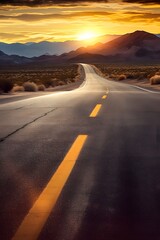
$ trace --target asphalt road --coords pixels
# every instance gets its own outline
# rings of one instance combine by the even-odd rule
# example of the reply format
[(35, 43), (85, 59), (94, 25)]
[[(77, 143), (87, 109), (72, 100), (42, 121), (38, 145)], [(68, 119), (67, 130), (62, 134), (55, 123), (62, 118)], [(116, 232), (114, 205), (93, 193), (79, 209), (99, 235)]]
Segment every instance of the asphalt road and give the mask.
[(144, 91), (129, 85), (106, 80), (98, 76), (90, 66), (84, 65), (86, 76), (86, 82), (79, 88), (69, 92), (58, 92), (50, 95), (5, 103), (0, 105), (0, 222), (0, 240), (7, 240), (12, 239), (27, 240), (37, 239), (42, 240), (160, 240), (160, 94)]

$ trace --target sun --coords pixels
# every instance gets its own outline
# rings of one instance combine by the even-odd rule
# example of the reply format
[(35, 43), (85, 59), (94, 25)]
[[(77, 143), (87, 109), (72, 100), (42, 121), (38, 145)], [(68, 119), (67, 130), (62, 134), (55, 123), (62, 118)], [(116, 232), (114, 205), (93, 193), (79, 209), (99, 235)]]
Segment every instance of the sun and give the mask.
[(84, 32), (80, 34), (78, 34), (77, 40), (83, 41), (87, 40), (91, 40), (97, 37), (97, 35), (95, 33), (91, 32)]

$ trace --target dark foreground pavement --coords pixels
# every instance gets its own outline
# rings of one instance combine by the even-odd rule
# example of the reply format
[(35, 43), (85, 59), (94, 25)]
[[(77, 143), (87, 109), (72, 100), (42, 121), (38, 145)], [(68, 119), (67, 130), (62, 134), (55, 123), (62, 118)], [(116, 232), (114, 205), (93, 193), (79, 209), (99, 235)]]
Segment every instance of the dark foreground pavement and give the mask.
[[(87, 135), (87, 139), (65, 185), (39, 235), (38, 240), (160, 240), (160, 94), (150, 93), (125, 84), (111, 82), (101, 78), (95, 74), (91, 67), (84, 65), (86, 73), (86, 83), (80, 88), (70, 92), (62, 92), (51, 95), (2, 104), (0, 108), (0, 197), (0, 239), (5, 240), (12, 239), (23, 220), (60, 165), (78, 135)], [(100, 110), (95, 117), (89, 117), (96, 104), (102, 104)], [(34, 239), (29, 235), (20, 240), (30, 240)]]

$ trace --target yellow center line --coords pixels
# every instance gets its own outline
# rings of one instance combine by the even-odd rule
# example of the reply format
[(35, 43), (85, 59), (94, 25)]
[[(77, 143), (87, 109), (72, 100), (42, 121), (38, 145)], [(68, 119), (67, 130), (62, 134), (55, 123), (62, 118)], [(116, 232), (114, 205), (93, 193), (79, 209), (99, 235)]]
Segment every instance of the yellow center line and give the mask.
[(107, 95), (105, 95), (101, 97), (103, 98), (101, 99), (106, 99), (107, 97)]
[(95, 107), (90, 115), (90, 117), (96, 117), (102, 106), (102, 104), (97, 104), (96, 107)]
[(67, 154), (51, 179), (29, 212), (24, 219), (13, 238), (13, 240), (36, 240), (38, 237), (41, 231), (51, 212), (54, 207), (61, 192), (67, 180), (68, 179), (73, 168), (85, 142), (88, 136), (86, 135), (79, 135), (71, 147)]

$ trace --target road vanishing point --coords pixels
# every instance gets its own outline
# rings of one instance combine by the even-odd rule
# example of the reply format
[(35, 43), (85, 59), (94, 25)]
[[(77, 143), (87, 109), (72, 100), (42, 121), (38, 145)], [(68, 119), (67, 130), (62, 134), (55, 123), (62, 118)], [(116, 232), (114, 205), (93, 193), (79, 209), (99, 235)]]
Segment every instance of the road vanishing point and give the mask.
[(3, 102), (0, 106), (0, 235), (0, 240), (130, 240), (160, 240), (160, 94), (137, 88), (123, 83), (110, 81), (97, 75), (91, 66), (83, 64), (85, 72), (85, 81), (80, 87), (72, 91), (64, 91), (42, 96), (25, 99), (14, 99), (10, 102)]

